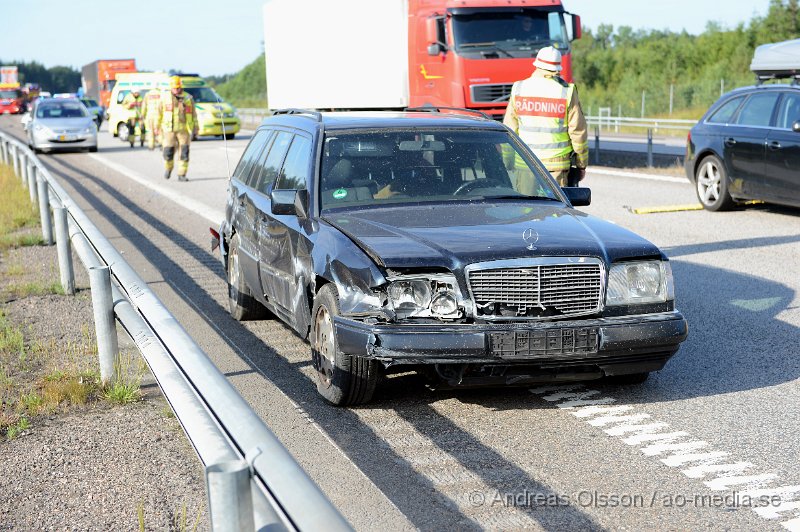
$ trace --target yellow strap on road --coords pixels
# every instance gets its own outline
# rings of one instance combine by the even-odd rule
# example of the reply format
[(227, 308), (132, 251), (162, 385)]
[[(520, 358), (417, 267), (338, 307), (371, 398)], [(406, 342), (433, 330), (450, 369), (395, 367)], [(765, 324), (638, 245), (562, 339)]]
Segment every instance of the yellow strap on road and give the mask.
[[(672, 212), (691, 211), (703, 210), (703, 206), (698, 203), (696, 204), (672, 205), (652, 207), (636, 208), (625, 206), (630, 213), (637, 214), (647, 214)], [(763, 201), (755, 200), (751, 200), (749, 201), (741, 202), (740, 205), (750, 205), (763, 204)]]
[(699, 210), (703, 210), (703, 206), (698, 203), (696, 204), (672, 205), (652, 207), (634, 208), (628, 208), (629, 211), (635, 214), (647, 214), (658, 213), (675, 212)]

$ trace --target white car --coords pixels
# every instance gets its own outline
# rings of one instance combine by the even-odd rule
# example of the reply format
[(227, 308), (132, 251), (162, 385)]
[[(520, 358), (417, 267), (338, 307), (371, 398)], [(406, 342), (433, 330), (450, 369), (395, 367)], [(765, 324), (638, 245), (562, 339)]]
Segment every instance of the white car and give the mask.
[(81, 101), (75, 98), (60, 98), (58, 99), (43, 99), (38, 101), (30, 114), (30, 118), (24, 125), (27, 132), (29, 146), (35, 151), (74, 150), (87, 149), (92, 152), (97, 152), (97, 127), (92, 116)]

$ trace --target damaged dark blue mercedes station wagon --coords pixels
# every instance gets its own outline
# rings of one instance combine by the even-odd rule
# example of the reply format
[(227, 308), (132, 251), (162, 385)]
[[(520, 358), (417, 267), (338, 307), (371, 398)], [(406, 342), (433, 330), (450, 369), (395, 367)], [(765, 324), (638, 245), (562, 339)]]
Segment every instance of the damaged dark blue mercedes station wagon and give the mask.
[(619, 382), (640, 382), (664, 365), (687, 336), (687, 322), (675, 308), (673, 280), (669, 260), (655, 245), (629, 231), (574, 209), (591, 201), (588, 188), (559, 188), (529, 149), (503, 124), (479, 117), (428, 108), (403, 112), (324, 113), (296, 110), (278, 111), (259, 126), (230, 180), (225, 219), (211, 244), (218, 245), (227, 274), (231, 315), (240, 320), (276, 316), (309, 341), (320, 394), (335, 405), (369, 402), (384, 375), (415, 370), (428, 376), (433, 387), (500, 386), (610, 378)]

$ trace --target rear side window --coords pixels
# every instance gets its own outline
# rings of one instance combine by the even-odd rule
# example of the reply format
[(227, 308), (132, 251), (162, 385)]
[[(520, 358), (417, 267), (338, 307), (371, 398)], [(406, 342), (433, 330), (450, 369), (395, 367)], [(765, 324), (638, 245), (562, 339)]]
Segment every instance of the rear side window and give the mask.
[(293, 136), (290, 132), (279, 131), (269, 151), (269, 153), (263, 163), (258, 181), (253, 187), (266, 194), (276, 178), (280, 169)]
[(784, 93), (780, 104), (779, 105), (776, 127), (787, 129), (791, 129), (793, 124), (800, 119), (800, 93)]
[(259, 130), (249, 144), (238, 164), (233, 174), (233, 178), (248, 184), (248, 178), (255, 163), (258, 159), (272, 132), (271, 130)]
[(281, 190), (298, 190), (305, 189), (307, 184), (311, 155), (311, 140), (305, 136), (296, 135), (287, 154), (282, 170), (277, 180), (275, 188)]
[(721, 105), (711, 116), (707, 121), (710, 123), (730, 123), (733, 116), (740, 105), (744, 98), (742, 95), (741, 97), (733, 98)]
[(769, 126), (774, 107), (779, 95), (779, 92), (769, 92), (767, 93), (759, 93), (751, 95), (749, 99), (744, 104), (740, 112), (736, 124), (748, 126)]

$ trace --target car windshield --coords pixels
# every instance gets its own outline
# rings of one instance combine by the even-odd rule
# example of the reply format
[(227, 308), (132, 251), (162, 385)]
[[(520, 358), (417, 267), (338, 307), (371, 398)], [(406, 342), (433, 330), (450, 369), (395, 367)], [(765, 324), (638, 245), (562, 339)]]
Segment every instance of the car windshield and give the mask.
[(85, 106), (77, 101), (63, 101), (61, 102), (45, 102), (41, 103), (37, 106), (36, 113), (37, 118), (77, 118), (89, 116)]
[(537, 49), (548, 45), (567, 50), (569, 41), (561, 12), (526, 9), (521, 12), (505, 12), (479, 11), (466, 15), (459, 14), (452, 17), (452, 25), (456, 52), (485, 48), (492, 51), (524, 50)]
[(560, 201), (559, 195), (541, 168), (532, 161), (527, 153), (520, 151), (508, 133), (502, 131), (414, 128), (413, 130), (343, 131), (329, 132), (325, 139), (320, 186), (322, 209), (344, 207), (425, 202), (460, 201), (478, 201), (486, 199), (543, 199)]
[(98, 103), (94, 100), (90, 99), (82, 99), (83, 104), (87, 107), (98, 107)]
[(0, 98), (5, 99), (15, 99), (19, 97), (19, 92), (15, 90), (0, 90)]
[(221, 97), (210, 87), (195, 87), (191, 88), (184, 88), (184, 91), (188, 92), (197, 103), (214, 103), (223, 101)]

